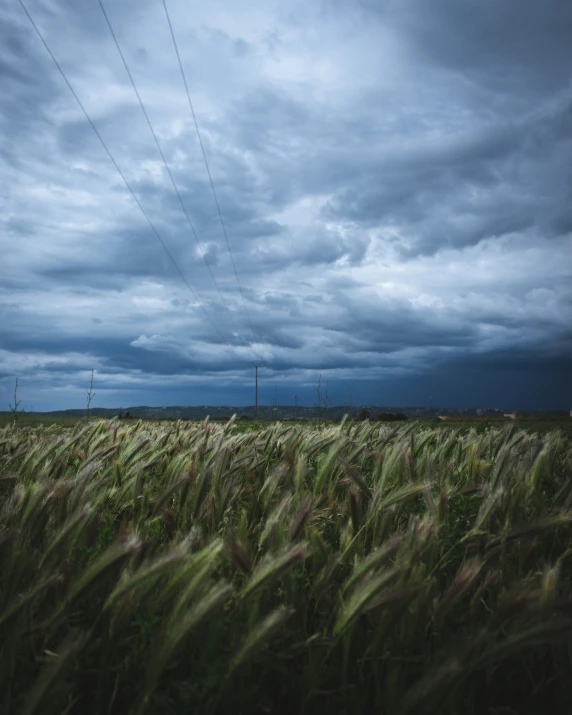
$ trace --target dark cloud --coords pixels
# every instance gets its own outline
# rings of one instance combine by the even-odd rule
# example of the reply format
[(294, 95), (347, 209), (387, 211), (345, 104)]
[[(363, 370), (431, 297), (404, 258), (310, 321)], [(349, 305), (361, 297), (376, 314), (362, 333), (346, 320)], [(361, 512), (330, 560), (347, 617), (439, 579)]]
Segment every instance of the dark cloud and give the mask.
[(420, 0), (409, 0), (395, 7), (398, 22), (411, 36), (416, 48), (427, 59), (441, 63), (453, 71), (463, 73), (499, 92), (521, 92), (529, 97), (557, 90), (568, 83), (572, 70), (572, 57), (569, 50), (572, 39), (572, 8), (566, 0), (552, 0), (542, 3), (531, 0), (512, 0), (459, 3), (454, 0), (438, 0), (429, 6)]
[(195, 295), (190, 293), (109, 160), (17, 3), (0, 8), (0, 386), (7, 395), (16, 374), (47, 408), (83, 398), (86, 378), (95, 368), (104, 399), (145, 403), (249, 400), (252, 358), (265, 360), (266, 384), (276, 383), (285, 402), (295, 393), (313, 404), (317, 374), (329, 380), (332, 398), (343, 404), (351, 388), (362, 403), (424, 404), (429, 393), (450, 406), (499, 401), (506, 407), (559, 406), (572, 399), (564, 384), (570, 358), (572, 219), (572, 7), (569, 2), (419, 0), (273, 5), (256, 0), (240, 11), (230, 2), (197, 5), (191, 14), (179, 0), (169, 5), (226, 232), (221, 226), (161, 4), (128, 0), (105, 4), (197, 235), (200, 248), (161, 160), (97, 3), (27, 0), (29, 8), (109, 148)]

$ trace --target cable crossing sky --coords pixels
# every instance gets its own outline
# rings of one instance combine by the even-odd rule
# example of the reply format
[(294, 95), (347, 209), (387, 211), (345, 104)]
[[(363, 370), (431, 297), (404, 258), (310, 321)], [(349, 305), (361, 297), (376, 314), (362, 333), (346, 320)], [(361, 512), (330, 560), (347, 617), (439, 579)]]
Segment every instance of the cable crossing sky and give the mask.
[[(18, 0), (27, 17), (85, 117), (125, 185), (175, 269), (218, 336), (231, 350), (234, 346), (225, 338), (199, 298), (151, 220), (98, 130), (68, 79), (64, 71), (55, 57), (23, 1)], [(135, 86), (132, 80), (133, 85), (150, 128), (155, 138), (157, 145), (180, 199), (180, 196), (166, 161), (161, 150), (148, 117)], [(237, 330), (237, 337), (252, 350), (252, 346), (245, 341)], [(131, 75), (128, 69), (118, 44), (116, 40), (117, 46), (130, 77)], [(223, 303), (232, 319), (231, 314), (223, 299)], [(221, 291), (215, 281), (218, 290), (222, 297)], [(100, 1), (101, 7), (105, 16), (105, 11)], [(211, 273), (209, 263), (205, 261)]]
[(176, 182), (162, 149), (143, 102), (116, 35), (104, 6), (102, 0), (97, 0), (101, 9), (134, 91), (157, 148), (170, 179), (180, 204), (197, 245), (201, 256), (204, 262), (216, 288), (222, 304), (225, 309), (240, 340), (248, 347), (250, 347), (247, 341), (242, 338), (240, 331), (225, 300), (219, 285), (209, 263), (206, 258), (205, 252), (190, 218)]
[(169, 13), (166, 0), (162, 0), (175, 50), (185, 90), (200, 146), (218, 215), (237, 283), (242, 300), (244, 311), (249, 325), (253, 340), (256, 341), (256, 339), (250, 317), (247, 308), (243, 290), (240, 282), (235, 262), (232, 253), (225, 224), (223, 218), (205, 150), (187, 83), (186, 77), (180, 55)]

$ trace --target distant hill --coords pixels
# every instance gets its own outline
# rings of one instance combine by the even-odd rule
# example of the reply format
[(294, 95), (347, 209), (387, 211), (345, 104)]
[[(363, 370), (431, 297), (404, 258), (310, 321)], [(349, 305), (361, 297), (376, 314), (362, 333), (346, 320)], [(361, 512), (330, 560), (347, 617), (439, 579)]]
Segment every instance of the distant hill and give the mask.
[[(239, 418), (255, 419), (254, 406), (170, 406), (160, 407), (138, 406), (120, 408), (92, 408), (91, 416), (110, 418), (122, 416), (138, 419), (164, 420), (203, 420), (208, 416), (213, 419), (229, 419), (234, 413)], [(452, 409), (434, 408), (430, 414), (426, 407), (408, 407), (362, 405), (353, 407), (352, 416), (357, 419), (363, 410), (367, 411), (370, 419), (377, 419), (381, 416), (386, 419), (391, 419), (391, 415), (401, 414), (411, 418), (424, 418), (455, 415), (468, 419), (478, 417), (482, 419), (503, 418), (504, 411), (489, 409)], [(326, 410), (315, 407), (273, 406), (259, 405), (258, 419), (265, 420), (277, 419), (282, 420), (296, 419), (301, 420), (313, 420), (321, 418), (338, 420), (350, 412), (349, 406), (333, 406)], [(86, 417), (86, 409), (70, 409), (64, 410), (32, 413), (48, 417), (76, 419)], [(568, 411), (560, 410), (542, 412), (523, 412), (523, 418), (544, 419), (557, 419), (568, 418)], [(5, 421), (9, 419), (11, 413), (7, 411), (0, 411), (0, 417)]]
[[(244, 417), (254, 419), (255, 415), (254, 406), (172, 406), (160, 407), (138, 406), (131, 406), (120, 408), (91, 408), (91, 415), (109, 418), (120, 416), (127, 416), (138, 419), (199, 420), (204, 419), (208, 416), (214, 419), (219, 418), (229, 418), (236, 413), (237, 418)], [(333, 406), (326, 410), (321, 410), (316, 407), (273, 406), (259, 405), (258, 412), (258, 419), (295, 419), (310, 420), (322, 417), (329, 419), (340, 419), (351, 410), (346, 406)], [(404, 413), (410, 415), (420, 408), (411, 408), (407, 409), (394, 407), (360, 406), (352, 409), (353, 416), (357, 418), (360, 412), (365, 409), (369, 414), (371, 418), (376, 418), (379, 413)], [(85, 417), (87, 413), (85, 409), (71, 409), (36, 413), (56, 418), (80, 418)]]

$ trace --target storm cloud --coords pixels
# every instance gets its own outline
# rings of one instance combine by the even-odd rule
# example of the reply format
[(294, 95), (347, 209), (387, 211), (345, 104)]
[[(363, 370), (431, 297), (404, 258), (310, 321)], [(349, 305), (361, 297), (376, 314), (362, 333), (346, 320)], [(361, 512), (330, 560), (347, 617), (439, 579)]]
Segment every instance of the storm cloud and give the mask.
[(237, 3), (226, 0), (192, 4), (169, 0), (168, 5), (227, 236), (222, 228), (161, 1), (107, 0), (105, 7), (192, 225), (188, 222), (156, 146), (97, 0), (25, 0), (25, 5), (156, 230), (151, 229), (70, 92), (19, 3), (2, 4), (0, 18), (0, 399), (7, 405), (17, 376), (25, 408), (82, 407), (92, 368), (96, 371), (97, 405), (251, 403), (252, 360), (263, 360), (261, 395), (268, 403), (276, 386), (282, 403), (314, 403), (318, 376), (328, 380), (333, 403), (343, 404), (352, 390), (354, 403), (425, 404), (430, 393), (434, 405), (527, 408), (572, 407), (572, 95), (572, 5), (565, 0), (538, 3), (534, 0), (378, 0)]

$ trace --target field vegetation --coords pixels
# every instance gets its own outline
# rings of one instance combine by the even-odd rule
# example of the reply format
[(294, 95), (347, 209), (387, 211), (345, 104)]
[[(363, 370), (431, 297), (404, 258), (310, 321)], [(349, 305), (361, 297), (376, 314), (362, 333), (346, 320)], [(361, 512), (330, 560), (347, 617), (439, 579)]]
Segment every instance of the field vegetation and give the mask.
[(92, 420), (70, 426), (10, 424), (0, 428), (0, 712), (26, 715), (184, 713), (441, 713), (445, 714), (569, 712), (572, 659), (572, 440), (563, 431), (526, 432), (514, 424), (490, 428), (434, 427), (417, 423), (266, 424), (156, 423)]

